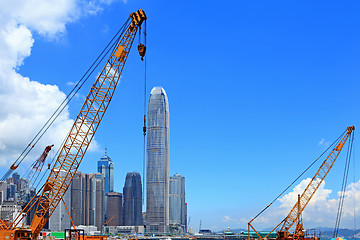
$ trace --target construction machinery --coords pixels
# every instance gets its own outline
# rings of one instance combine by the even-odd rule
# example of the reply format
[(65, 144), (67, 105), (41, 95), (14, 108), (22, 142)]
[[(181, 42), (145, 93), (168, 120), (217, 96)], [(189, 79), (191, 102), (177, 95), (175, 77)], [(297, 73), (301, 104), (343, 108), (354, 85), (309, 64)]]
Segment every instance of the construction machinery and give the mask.
[[(0, 220), (0, 240), (5, 239), (10, 240), (37, 239), (44, 226), (62, 199), (68, 189), (77, 170), (89, 146), (111, 100), (119, 80), (130, 50), (136, 35), (141, 30), (141, 26), (147, 18), (144, 11), (140, 9), (132, 13), (126, 23), (125, 29), (118, 42), (115, 46), (110, 57), (92, 87), (65, 141), (44, 185), (12, 223), (6, 223)], [(32, 208), (36, 210), (30, 226), (26, 228), (22, 227), (23, 220)], [(145, 45), (141, 44), (138, 48), (140, 56), (144, 57), (146, 49)], [(15, 168), (14, 163), (11, 169)]]
[[(302, 194), (298, 195), (298, 199), (294, 206), (284, 220), (280, 222), (277, 226), (270, 231), (265, 237), (261, 237), (258, 231), (257, 232), (251, 223), (255, 220), (256, 217), (257, 217), (272, 204), (276, 199), (248, 223), (248, 240), (250, 240), (250, 230), (252, 229), (258, 237), (259, 239), (263, 239), (268, 238), (269, 235), (281, 226), (280, 230), (277, 233), (276, 240), (297, 240), (301, 239), (303, 240), (319, 238), (315, 236), (305, 236), (305, 231), (303, 227), (302, 217), (302, 213), (305, 208), (329, 172), (331, 168), (332, 168), (344, 145), (355, 128), (352, 126), (348, 127), (336, 145), (328, 156), (323, 162), (314, 176), (311, 180)], [(290, 229), (296, 222), (296, 227), (293, 233), (290, 233)]]

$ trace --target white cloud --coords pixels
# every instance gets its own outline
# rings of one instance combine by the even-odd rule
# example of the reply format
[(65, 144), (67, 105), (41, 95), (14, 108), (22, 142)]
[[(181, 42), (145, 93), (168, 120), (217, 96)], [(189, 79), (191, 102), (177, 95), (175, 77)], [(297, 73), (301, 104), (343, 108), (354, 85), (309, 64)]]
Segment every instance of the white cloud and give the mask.
[[(90, 14), (95, 14), (102, 11), (103, 6), (110, 4), (114, 0), (95, 0), (91, 1), (81, 0), (14, 0), (10, 1), (0, 0), (0, 123), (0, 165), (9, 166), (26, 146), (32, 138), (66, 96), (56, 85), (43, 84), (20, 75), (17, 71), (26, 57), (30, 56), (32, 47), (34, 43), (33, 32), (47, 39), (54, 39), (66, 33), (66, 25)], [(52, 144), (58, 147), (68, 132), (73, 122), (69, 117), (67, 108), (37, 146), (40, 148), (35, 151), (33, 158), (42, 151), (45, 146)], [(90, 148), (97, 150), (98, 146), (95, 141)]]
[(28, 28), (41, 34), (49, 37), (53, 37), (64, 33), (66, 28), (66, 24), (73, 22), (84, 16), (97, 14), (103, 10), (103, 6), (111, 4), (115, 0), (64, 0), (60, 1), (56, 0), (11, 0), (13, 1), (0, 0), (0, 22), (2, 23), (10, 20), (18, 24), (23, 24)]
[(325, 141), (327, 140), (323, 138), (318, 142), (318, 146), (323, 146), (321, 147), (328, 148), (331, 144), (331, 142), (327, 141)]

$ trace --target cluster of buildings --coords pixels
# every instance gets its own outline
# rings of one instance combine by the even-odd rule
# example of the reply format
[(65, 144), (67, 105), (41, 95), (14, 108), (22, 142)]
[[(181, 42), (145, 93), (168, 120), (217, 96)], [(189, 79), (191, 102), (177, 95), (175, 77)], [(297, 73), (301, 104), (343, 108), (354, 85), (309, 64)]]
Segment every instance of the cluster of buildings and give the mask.
[[(69, 213), (75, 226), (92, 232), (119, 233), (131, 233), (140, 232), (152, 234), (169, 233), (185, 233), (187, 229), (187, 205), (185, 201), (185, 178), (177, 173), (173, 177), (169, 177), (169, 107), (168, 100), (165, 90), (161, 87), (154, 87), (150, 93), (147, 118), (147, 151), (146, 174), (146, 199), (143, 198), (141, 175), (135, 171), (127, 173), (122, 193), (114, 191), (114, 163), (105, 151), (105, 156), (98, 161), (98, 173), (86, 173), (76, 172), (71, 185), (63, 198), (64, 205), (61, 201), (53, 213), (45, 227), (52, 231), (64, 231), (72, 226)], [(36, 193), (29, 188), (29, 181), (14, 173), (6, 182), (0, 185), (0, 207), (1, 219), (9, 218), (9, 222)], [(5, 204), (17, 209), (16, 214), (13, 210), (2, 215)], [(143, 201), (146, 201), (146, 208), (143, 212)], [(27, 220), (29, 225), (31, 219), (31, 215)]]
[(29, 180), (25, 178), (20, 178), (19, 174), (15, 172), (11, 177), (7, 178), (5, 182), (0, 181), (0, 219), (7, 221), (11, 221), (21, 212), (24, 205), (30, 201), (31, 197), (35, 195), (35, 189), (29, 188)]

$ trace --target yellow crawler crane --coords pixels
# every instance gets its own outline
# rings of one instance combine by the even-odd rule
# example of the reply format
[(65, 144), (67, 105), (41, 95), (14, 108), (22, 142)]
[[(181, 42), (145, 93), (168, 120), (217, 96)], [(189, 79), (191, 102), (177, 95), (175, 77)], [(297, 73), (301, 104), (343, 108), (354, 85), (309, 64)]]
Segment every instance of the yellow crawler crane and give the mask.
[[(77, 170), (87, 150), (111, 100), (115, 90), (137, 32), (140, 32), (141, 25), (147, 18), (144, 11), (140, 9), (137, 12), (131, 13), (129, 19), (130, 23), (121, 38), (91, 89), (72, 127), (47, 179), (37, 200), (33, 198), (24, 209), (22, 213), (11, 223), (0, 221), (0, 240), (12, 240), (37, 239), (44, 226), (62, 199), (68, 189)], [(31, 223), (30, 228), (19, 228), (20, 224), (32, 207), (36, 209), (34, 216)], [(144, 45), (140, 44), (138, 48), (140, 56), (144, 57), (146, 49)]]
[[(268, 236), (277, 229), (282, 224), (280, 231), (277, 232), (276, 240), (303, 240), (314, 239), (312, 238), (306, 238), (302, 222), (302, 213), (304, 209), (307, 205), (327, 175), (334, 164), (342, 149), (344, 145), (355, 128), (356, 127), (352, 126), (347, 128), (346, 132), (338, 143), (328, 156), (324, 161), (302, 194), (298, 196), (298, 200), (285, 219), (281, 222), (265, 236), (263, 237), (259, 234), (251, 224), (266, 208), (259, 214), (248, 223), (248, 240), (250, 240), (250, 230), (252, 229), (260, 240), (270, 237)], [(296, 221), (297, 223), (294, 233), (289, 232), (290, 229)], [(272, 203), (267, 206), (268, 208)]]

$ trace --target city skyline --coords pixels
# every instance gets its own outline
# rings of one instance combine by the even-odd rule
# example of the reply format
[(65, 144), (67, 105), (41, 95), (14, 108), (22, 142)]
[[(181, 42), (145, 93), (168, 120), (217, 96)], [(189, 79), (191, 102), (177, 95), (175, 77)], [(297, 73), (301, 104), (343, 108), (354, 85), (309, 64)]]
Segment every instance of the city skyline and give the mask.
[[(177, 172), (186, 177), (188, 214), (191, 219), (190, 227), (197, 229), (201, 219), (203, 228), (221, 230), (227, 227), (242, 228), (281, 192), (349, 126), (354, 125), (358, 129), (360, 116), (358, 88), (360, 41), (358, 2), (301, 2), (278, 1), (243, 2), (233, 0), (206, 4), (186, 0), (179, 4), (169, 1), (95, 1), (94, 5), (66, 0), (49, 5), (46, 1), (25, 0), (23, 5), (11, 2), (1, 3), (0, 46), (0, 98), (1, 102), (0, 123), (0, 154), (1, 172), (5, 173), (43, 124), (71, 90), (82, 75), (132, 12), (140, 8), (144, 9), (148, 17), (147, 25), (146, 88), (144, 97), (144, 77), (145, 61), (140, 61), (135, 44), (131, 49), (119, 86), (80, 167), (81, 172), (97, 172), (96, 164), (106, 145), (116, 165), (114, 173), (117, 179), (113, 190), (121, 193), (127, 171), (143, 172), (143, 128), (144, 105), (153, 86), (164, 86), (171, 102), (171, 161), (170, 176)], [(318, 196), (304, 214), (304, 224), (309, 227), (333, 226), (336, 216), (336, 204), (341, 186), (345, 153), (343, 152), (318, 191)], [(54, 148), (44, 166), (49, 162), (67, 134), (94, 78), (90, 80), (65, 109), (59, 120), (17, 170), (21, 176), (30, 164), (38, 158), (45, 147), (54, 144)], [(316, 171), (312, 168), (313, 172), (299, 180), (282, 199), (274, 204), (275, 210), (286, 215), (285, 209)], [(358, 173), (351, 170), (347, 185), (350, 192), (344, 203), (348, 213), (353, 212), (353, 201), (360, 186)], [(351, 214), (343, 215), (343, 226), (352, 227), (354, 220)], [(269, 227), (274, 220), (270, 214), (262, 220), (263, 228)], [(215, 34), (217, 29), (229, 34)], [(220, 46), (218, 51), (209, 51), (215, 46)], [(34, 5), (40, 6), (30, 12)], [(355, 157), (359, 150), (355, 148)]]

